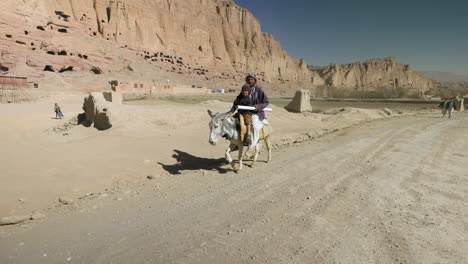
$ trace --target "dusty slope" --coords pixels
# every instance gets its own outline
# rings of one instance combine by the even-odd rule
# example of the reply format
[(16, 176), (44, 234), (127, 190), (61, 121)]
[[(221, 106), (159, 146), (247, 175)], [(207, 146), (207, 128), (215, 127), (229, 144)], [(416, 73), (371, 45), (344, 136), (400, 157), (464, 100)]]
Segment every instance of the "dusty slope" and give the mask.
[[(436, 118), (430, 115), (370, 123), (293, 147), (284, 148), (276, 152), (271, 164), (247, 169), (241, 174), (224, 171), (221, 164), (218, 170), (201, 172), (197, 170), (220, 162), (201, 155), (197, 150), (180, 152), (174, 157), (180, 162), (171, 168), (183, 169), (182, 175), (162, 175), (155, 180), (140, 184), (123, 186), (122, 191), (89, 198), (78, 202), (75, 209), (66, 210), (62, 207), (52, 210), (45, 221), (20, 228), (11, 226), (0, 229), (0, 263), (60, 263), (68, 261), (79, 263), (352, 263), (466, 263), (466, 213), (464, 199), (467, 192), (466, 163), (468, 144), (465, 133), (468, 116), (464, 114), (452, 120)], [(198, 156), (198, 169), (187, 159), (187, 155)], [(164, 164), (171, 165), (176, 161), (172, 160)]]

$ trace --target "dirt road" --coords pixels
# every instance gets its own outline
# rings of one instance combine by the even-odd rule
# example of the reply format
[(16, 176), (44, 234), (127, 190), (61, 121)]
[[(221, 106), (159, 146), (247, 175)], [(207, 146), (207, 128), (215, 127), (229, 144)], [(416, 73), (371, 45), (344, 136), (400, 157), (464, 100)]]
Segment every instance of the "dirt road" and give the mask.
[[(468, 115), (459, 114), (451, 120), (427, 115), (372, 122), (348, 129), (299, 145), (275, 150), (271, 164), (260, 163), (256, 168), (246, 167), (240, 174), (234, 174), (221, 160), (190, 157), (190, 153), (178, 152), (174, 154), (178, 164), (163, 164), (169, 175), (132, 186), (125, 186), (121, 191), (80, 201), (69, 209), (59, 208), (51, 211), (45, 220), (20, 227), (12, 226), (0, 227), (0, 263), (466, 263), (468, 249), (465, 240), (468, 225), (465, 195), (468, 190)], [(194, 162), (207, 167), (222, 166), (210, 171), (189, 171)]]

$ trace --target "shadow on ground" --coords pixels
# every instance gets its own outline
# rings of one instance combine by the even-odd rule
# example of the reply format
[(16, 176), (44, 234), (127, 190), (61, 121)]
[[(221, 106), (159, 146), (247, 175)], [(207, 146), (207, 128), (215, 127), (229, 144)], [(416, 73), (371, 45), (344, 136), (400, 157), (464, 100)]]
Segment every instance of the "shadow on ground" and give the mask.
[(194, 170), (192, 171), (201, 170), (206, 170), (213, 171), (215, 170), (222, 174), (226, 173), (232, 170), (228, 169), (222, 168), (222, 166), (228, 164), (225, 158), (214, 159), (208, 158), (203, 158), (194, 156), (186, 152), (178, 150), (174, 150), (175, 154), (172, 157), (176, 159), (177, 163), (173, 165), (168, 165), (157, 162), (163, 167), (164, 171), (165, 170), (171, 174), (181, 174), (181, 171), (187, 171)]

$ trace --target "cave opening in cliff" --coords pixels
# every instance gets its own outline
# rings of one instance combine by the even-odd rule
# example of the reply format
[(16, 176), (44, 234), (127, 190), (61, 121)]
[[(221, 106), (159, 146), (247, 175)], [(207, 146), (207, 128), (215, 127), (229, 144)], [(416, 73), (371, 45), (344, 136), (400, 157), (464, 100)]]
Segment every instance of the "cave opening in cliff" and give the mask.
[(67, 72), (69, 71), (73, 71), (74, 67), (72, 66), (64, 67), (66, 66), (62, 67), (63, 68), (59, 70), (59, 73)]
[(45, 66), (43, 71), (55, 72), (54, 68), (52, 67), (54, 66), (49, 65), (47, 65)]
[(107, 20), (109, 24), (111, 17), (111, 8), (109, 7), (106, 8), (107, 16)]
[(10, 69), (9, 68), (0, 64), (0, 71), (6, 72)]

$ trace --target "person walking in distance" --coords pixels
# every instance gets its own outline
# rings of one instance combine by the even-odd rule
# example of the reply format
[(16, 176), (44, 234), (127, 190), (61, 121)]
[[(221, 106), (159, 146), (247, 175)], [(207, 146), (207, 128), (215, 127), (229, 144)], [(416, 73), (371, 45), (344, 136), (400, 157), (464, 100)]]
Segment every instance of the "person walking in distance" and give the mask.
[(452, 97), (447, 103), (447, 105), (448, 117), (451, 118), (454, 111), (457, 110), (458, 110), (456, 103), (454, 98)]
[(59, 103), (55, 103), (54, 112), (55, 110), (56, 115), (56, 119), (62, 119), (64, 116), (59, 105), (57, 104)]
[(439, 108), (441, 109), (442, 114), (442, 118), (445, 118), (446, 112), (447, 114), (447, 109), (446, 107), (448, 100), (447, 98), (443, 98), (442, 102), (439, 104)]

